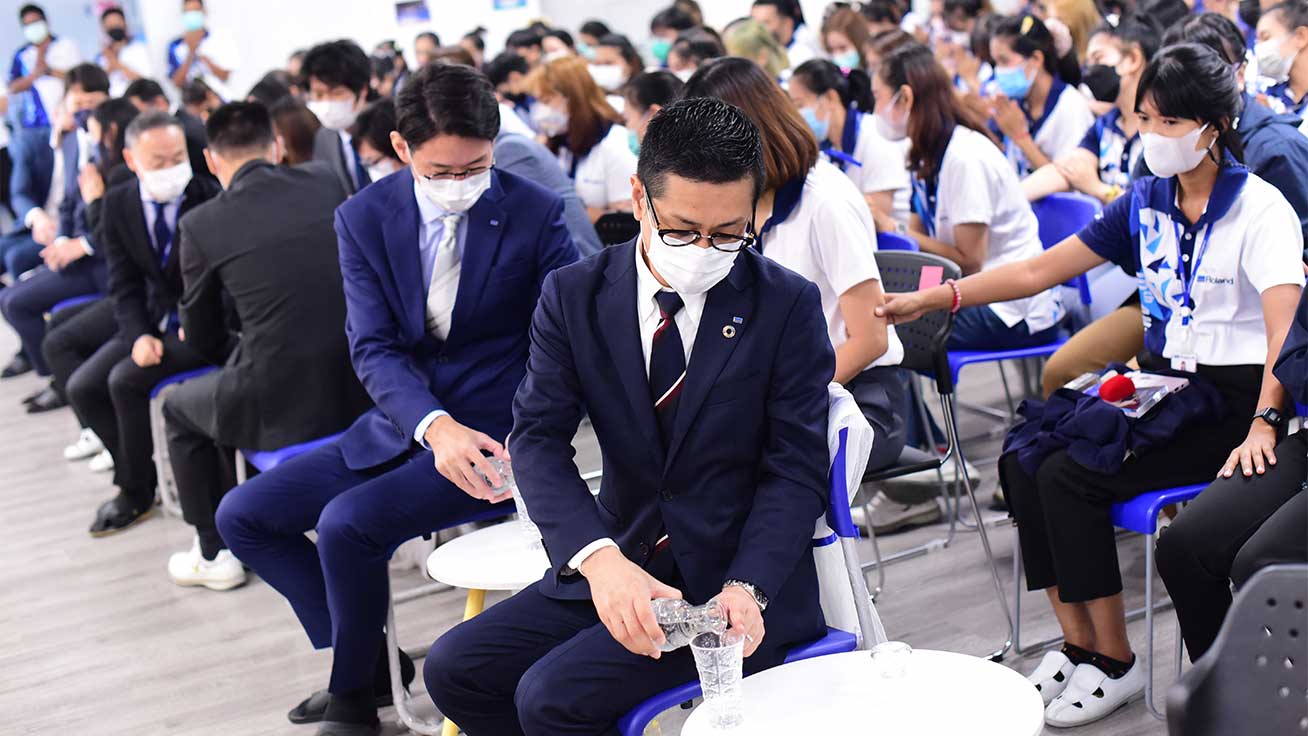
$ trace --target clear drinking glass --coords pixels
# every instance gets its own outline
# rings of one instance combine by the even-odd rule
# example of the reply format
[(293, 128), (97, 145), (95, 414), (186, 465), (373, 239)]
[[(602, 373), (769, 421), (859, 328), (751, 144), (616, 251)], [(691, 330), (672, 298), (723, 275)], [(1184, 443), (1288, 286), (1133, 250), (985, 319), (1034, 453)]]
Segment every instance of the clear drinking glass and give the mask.
[(707, 632), (696, 635), (690, 643), (699, 675), (704, 698), (704, 707), (708, 709), (711, 727), (717, 730), (733, 729), (741, 725), (744, 719), (741, 684), (743, 668), (743, 636), (740, 632), (729, 630), (722, 632)]
[(489, 477), (477, 467), (476, 471), (491, 488), (494, 494), (498, 497), (511, 492), (517, 514), (517, 517), (522, 536), (531, 549), (543, 549), (539, 528), (530, 519), (525, 502), (518, 491), (511, 464), (493, 456), (486, 458), (488, 462), (501, 477), (502, 482), (498, 485), (491, 483)]
[(887, 641), (873, 647), (871, 652), (874, 668), (882, 678), (891, 679), (903, 678), (906, 673), (910, 657), (913, 650), (907, 643), (895, 641)]
[(720, 633), (728, 627), (728, 621), (725, 611), (715, 599), (701, 606), (693, 606), (682, 599), (652, 599), (651, 606), (659, 624), (665, 635), (665, 643), (659, 647), (662, 652), (670, 652), (685, 646), (698, 634), (706, 632)]

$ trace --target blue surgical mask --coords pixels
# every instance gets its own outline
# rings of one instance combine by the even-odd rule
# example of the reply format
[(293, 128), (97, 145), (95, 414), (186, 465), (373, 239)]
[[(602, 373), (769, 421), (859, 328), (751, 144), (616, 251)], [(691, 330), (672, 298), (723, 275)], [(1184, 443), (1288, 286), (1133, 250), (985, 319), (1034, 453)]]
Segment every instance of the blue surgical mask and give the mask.
[(205, 13), (200, 10), (190, 10), (182, 13), (181, 19), (182, 27), (185, 32), (194, 32), (204, 29), (206, 21)]
[(851, 50), (840, 54), (834, 55), (831, 60), (836, 66), (846, 70), (861, 68), (861, 59), (857, 50)]
[(825, 141), (829, 133), (829, 121), (818, 119), (816, 107), (804, 107), (800, 109), (801, 115), (819, 142)]
[(575, 44), (575, 49), (578, 55), (588, 60), (594, 60), (596, 53), (595, 49), (584, 41), (578, 40)]
[(1033, 80), (1027, 76), (1025, 69), (1021, 65), (1013, 67), (1001, 67), (994, 70), (993, 80), (998, 90), (1008, 98), (1014, 100), (1024, 100), (1029, 93)]
[(639, 157), (640, 151), (640, 140), (633, 130), (628, 129), (627, 133), (628, 139), (628, 145), (633, 155)]
[(656, 38), (652, 40), (650, 47), (651, 53), (660, 64), (666, 64), (672, 46), (672, 42), (662, 38)]

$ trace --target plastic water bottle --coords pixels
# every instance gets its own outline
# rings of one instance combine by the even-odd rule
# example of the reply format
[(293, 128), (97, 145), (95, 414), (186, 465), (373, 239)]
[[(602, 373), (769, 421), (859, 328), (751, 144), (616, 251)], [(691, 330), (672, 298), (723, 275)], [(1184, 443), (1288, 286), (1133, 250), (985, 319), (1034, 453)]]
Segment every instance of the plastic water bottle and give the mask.
[(660, 627), (665, 635), (665, 643), (659, 647), (661, 651), (671, 652), (689, 644), (692, 639), (700, 633), (711, 632), (721, 634), (728, 626), (727, 614), (715, 599), (701, 606), (693, 606), (682, 599), (653, 599), (651, 604)]
[(497, 497), (511, 492), (517, 514), (517, 520), (523, 537), (530, 549), (543, 549), (540, 531), (536, 525), (530, 519), (525, 502), (518, 491), (510, 463), (501, 460), (495, 457), (488, 457), (487, 461), (501, 477), (502, 482), (498, 485), (491, 483), (489, 478), (477, 468), (477, 472), (486, 482)]

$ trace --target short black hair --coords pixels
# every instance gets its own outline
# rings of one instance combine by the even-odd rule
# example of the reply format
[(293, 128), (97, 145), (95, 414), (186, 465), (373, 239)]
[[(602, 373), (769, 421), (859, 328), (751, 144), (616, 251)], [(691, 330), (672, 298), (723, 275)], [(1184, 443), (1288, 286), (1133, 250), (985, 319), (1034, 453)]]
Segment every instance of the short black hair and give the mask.
[(358, 116), (350, 131), (353, 144), (357, 149), (359, 142), (366, 141), (375, 149), (387, 157), (396, 160), (400, 160), (390, 140), (390, 132), (396, 130), (396, 102), (390, 98), (382, 98), (368, 105)]
[(147, 103), (152, 102), (165, 94), (161, 86), (155, 80), (147, 78), (138, 78), (130, 83), (123, 93), (123, 97), (139, 99)]
[(780, 16), (791, 18), (797, 27), (805, 22), (801, 5), (797, 0), (754, 0), (751, 6), (770, 6), (774, 7)]
[(417, 147), (440, 135), (449, 135), (493, 141), (499, 132), (500, 118), (498, 103), (492, 86), (486, 76), (470, 67), (452, 64), (431, 64), (416, 72), (406, 83), (396, 99), (396, 129), (411, 147)]
[(125, 14), (122, 8), (118, 6), (110, 6), (103, 11), (99, 17), (100, 22), (103, 23), (104, 20), (111, 15), (117, 15), (126, 20)]
[(225, 103), (210, 114), (205, 125), (209, 148), (221, 155), (232, 153), (252, 153), (264, 151), (276, 140), (269, 109), (259, 102), (238, 102)]
[(29, 14), (34, 13), (38, 14), (42, 20), (46, 20), (46, 15), (44, 10), (39, 6), (31, 3), (23, 5), (19, 10), (18, 17), (20, 21)]
[(553, 37), (557, 39), (569, 48), (575, 48), (575, 43), (571, 34), (567, 31), (563, 29), (553, 29), (544, 35), (543, 38)]
[(597, 39), (610, 33), (610, 29), (604, 22), (597, 20), (588, 20), (580, 26), (579, 33), (592, 36)]
[(739, 108), (714, 98), (701, 97), (680, 100), (665, 107), (648, 123), (641, 145), (637, 175), (652, 199), (662, 194), (669, 173), (692, 181), (719, 184), (751, 178), (755, 199), (761, 194), (765, 180), (762, 142), (758, 129)]
[(289, 77), (284, 71), (279, 74), (276, 70), (267, 74), (254, 85), (247, 94), (247, 98), (251, 98), (269, 108), (282, 99), (291, 96)]
[(180, 91), (180, 95), (183, 105), (193, 105), (202, 104), (206, 102), (212, 90), (201, 79), (192, 79), (182, 86)]
[[(104, 147), (97, 162), (97, 166), (101, 173), (105, 174), (122, 161), (122, 151), (125, 146), (126, 135), (130, 125), (140, 116), (136, 108), (130, 101), (123, 98), (108, 99), (96, 107), (91, 116), (100, 124), (102, 139), (99, 143)], [(111, 139), (107, 141), (103, 138), (111, 135)]]
[(674, 5), (657, 12), (650, 20), (650, 31), (667, 28), (680, 32), (695, 27), (694, 19), (687, 13)]
[(72, 67), (67, 73), (66, 80), (66, 89), (70, 89), (74, 86), (80, 86), (84, 92), (100, 92), (109, 93), (109, 81), (107, 73), (100, 67), (91, 63), (83, 63)]
[(1139, 83), (1135, 105), (1137, 112), (1146, 98), (1151, 98), (1161, 116), (1200, 121), (1219, 131), (1218, 143), (1238, 160), (1243, 159), (1243, 146), (1234, 126), (1243, 106), (1243, 98), (1233, 66), (1212, 47), (1195, 43), (1182, 43), (1163, 48), (1144, 70)]
[(642, 72), (628, 82), (623, 89), (623, 95), (627, 102), (642, 111), (646, 111), (653, 105), (666, 106), (678, 99), (685, 84), (676, 75), (665, 70), (657, 70), (649, 72)]
[(1211, 11), (1197, 15), (1189, 16), (1182, 22), (1169, 29), (1163, 39), (1163, 44), (1169, 46), (1188, 42), (1210, 47), (1234, 67), (1245, 63), (1246, 42), (1238, 26), (1226, 16)]
[(499, 54), (485, 65), (485, 73), (492, 85), (497, 87), (507, 81), (510, 73), (515, 72), (525, 75), (530, 71), (527, 61), (517, 54), (507, 51)]
[(1190, 14), (1190, 7), (1182, 0), (1145, 0), (1137, 4), (1137, 11), (1145, 13), (1157, 21), (1161, 28), (1170, 28)]
[(484, 37), (488, 30), (480, 25), (462, 36), (462, 40), (466, 40), (471, 41), (474, 47), (480, 51), (485, 51), (485, 44)]
[(441, 42), (439, 37), (435, 32), (425, 31), (415, 35), (415, 45), (417, 40), (425, 38), (431, 41), (437, 47), (441, 46)]
[(368, 55), (353, 41), (342, 39), (313, 46), (307, 53), (302, 63), (301, 73), (306, 79), (314, 77), (330, 87), (344, 86), (357, 95), (369, 90), (372, 74), (372, 67)]
[(505, 43), (505, 47), (511, 49), (516, 49), (530, 47), (540, 47), (542, 35), (530, 29), (522, 29), (513, 32), (508, 35)]

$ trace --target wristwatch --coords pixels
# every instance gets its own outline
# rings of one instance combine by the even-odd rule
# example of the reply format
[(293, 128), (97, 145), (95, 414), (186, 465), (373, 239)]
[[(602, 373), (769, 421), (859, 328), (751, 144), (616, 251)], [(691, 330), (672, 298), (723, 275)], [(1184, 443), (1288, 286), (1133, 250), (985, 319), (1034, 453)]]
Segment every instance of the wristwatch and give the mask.
[(1284, 421), (1284, 417), (1279, 410), (1273, 407), (1268, 407), (1261, 410), (1254, 415), (1254, 419), (1261, 419), (1274, 428), (1279, 429)]
[(730, 579), (725, 582), (723, 587), (740, 587), (752, 596), (758, 605), (761, 612), (766, 610), (769, 600), (757, 587), (750, 583), (736, 579)]

